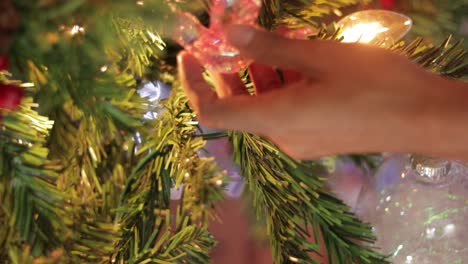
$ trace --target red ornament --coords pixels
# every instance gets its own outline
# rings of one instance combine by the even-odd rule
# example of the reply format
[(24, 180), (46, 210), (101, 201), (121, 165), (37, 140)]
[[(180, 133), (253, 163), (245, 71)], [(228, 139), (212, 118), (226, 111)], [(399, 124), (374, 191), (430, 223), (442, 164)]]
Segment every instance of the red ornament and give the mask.
[(0, 71), (5, 70), (7, 70), (9, 66), (9, 61), (7, 56), (0, 56)]
[(21, 102), (22, 97), (24, 96), (24, 92), (22, 88), (18, 86), (9, 84), (0, 84), (0, 108), (11, 110), (15, 110)]
[(382, 8), (387, 9), (395, 9), (396, 5), (396, 0), (380, 0), (380, 4)]

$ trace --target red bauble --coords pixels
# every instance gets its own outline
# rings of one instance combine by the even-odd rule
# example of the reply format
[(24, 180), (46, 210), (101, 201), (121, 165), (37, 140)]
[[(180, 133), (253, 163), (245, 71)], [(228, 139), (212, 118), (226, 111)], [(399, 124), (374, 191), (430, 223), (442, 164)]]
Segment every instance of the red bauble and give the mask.
[(9, 61), (7, 56), (0, 56), (0, 71), (8, 69), (9, 65)]
[(394, 9), (396, 6), (396, 0), (380, 0), (380, 4), (382, 8), (387, 9)]
[(0, 108), (5, 109), (12, 110), (16, 109), (21, 102), (22, 97), (24, 96), (24, 92), (22, 88), (18, 86), (9, 84), (0, 84)]

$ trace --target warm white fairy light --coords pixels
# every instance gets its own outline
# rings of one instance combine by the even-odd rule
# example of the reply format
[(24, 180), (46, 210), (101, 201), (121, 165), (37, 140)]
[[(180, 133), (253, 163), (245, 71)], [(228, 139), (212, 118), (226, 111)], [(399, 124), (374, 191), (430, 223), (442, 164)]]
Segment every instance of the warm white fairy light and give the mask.
[(82, 27), (78, 25), (74, 25), (70, 30), (70, 34), (73, 35), (79, 34), (80, 33), (84, 33), (85, 31), (86, 30)]
[(427, 228), (426, 231), (426, 238), (429, 239), (433, 239), (435, 236), (436, 228), (432, 227), (431, 228)]
[(21, 86), (22, 87), (26, 88), (29, 87), (34, 87), (34, 84), (32, 83), (22, 83)]
[(101, 72), (106, 72), (108, 70), (108, 66), (107, 65), (103, 65), (100, 69)]
[(216, 183), (217, 186), (221, 186), (223, 183), (223, 181), (221, 180), (217, 180)]
[(290, 255), (289, 260), (295, 263), (299, 262), (299, 259), (295, 257), (291, 256)]

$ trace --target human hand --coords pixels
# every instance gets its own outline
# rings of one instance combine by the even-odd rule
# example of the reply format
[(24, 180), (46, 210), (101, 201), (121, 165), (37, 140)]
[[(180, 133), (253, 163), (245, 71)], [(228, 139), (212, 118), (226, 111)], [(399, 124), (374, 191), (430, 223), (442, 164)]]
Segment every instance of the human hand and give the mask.
[[(461, 106), (467, 113), (463, 102), (467, 100), (467, 94), (459, 86), (426, 71), (411, 62), (404, 56), (375, 47), (331, 41), (311, 41), (287, 39), (274, 34), (243, 26), (232, 26), (227, 34), (230, 42), (238, 48), (243, 56), (251, 58), (257, 62), (248, 69), (256, 90), (256, 96), (249, 96), (240, 78), (235, 75), (214, 74), (216, 94), (202, 78), (202, 68), (193, 56), (184, 52), (179, 55), (179, 70), (182, 83), (194, 109), (203, 123), (210, 127), (259, 133), (269, 138), (288, 154), (298, 159), (309, 159), (328, 154), (374, 152), (388, 151), (393, 152), (411, 152), (440, 155), (448, 155), (460, 150), (459, 141), (456, 145), (440, 138), (442, 129), (453, 136), (465, 138), (458, 129), (443, 127), (449, 115)], [(275, 67), (284, 69), (284, 84), (276, 72)], [(448, 87), (452, 87), (451, 96), (447, 96)], [(443, 146), (431, 144), (435, 140)]]

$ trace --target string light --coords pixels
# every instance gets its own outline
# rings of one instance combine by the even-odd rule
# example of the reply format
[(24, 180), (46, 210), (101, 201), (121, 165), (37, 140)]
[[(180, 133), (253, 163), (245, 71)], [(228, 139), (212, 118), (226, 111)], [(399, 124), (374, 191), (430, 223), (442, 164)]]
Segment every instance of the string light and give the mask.
[(70, 33), (71, 35), (75, 35), (80, 33), (84, 33), (85, 31), (86, 30), (82, 27), (78, 25), (75, 25), (71, 28)]
[[(62, 26), (59, 26), (59, 30), (72, 37), (73, 37), (79, 34), (84, 34), (85, 32), (85, 28), (79, 25), (74, 25), (70, 27), (64, 25), (60, 25)], [(54, 39), (53, 41), (55, 41)]]
[(26, 87), (24, 88), (30, 87), (34, 87), (34, 84), (32, 83), (23, 83), (22, 82), (21, 87)]
[(291, 256), (289, 256), (289, 260), (295, 263), (299, 262), (299, 259), (295, 257)]
[(401, 39), (408, 33), (412, 26), (412, 22), (411, 19), (401, 14), (384, 10), (367, 10), (354, 13), (341, 19), (337, 24), (342, 30), (341, 34), (338, 36), (342, 38), (342, 42), (351, 43), (362, 43), (387, 47), (391, 46)]

